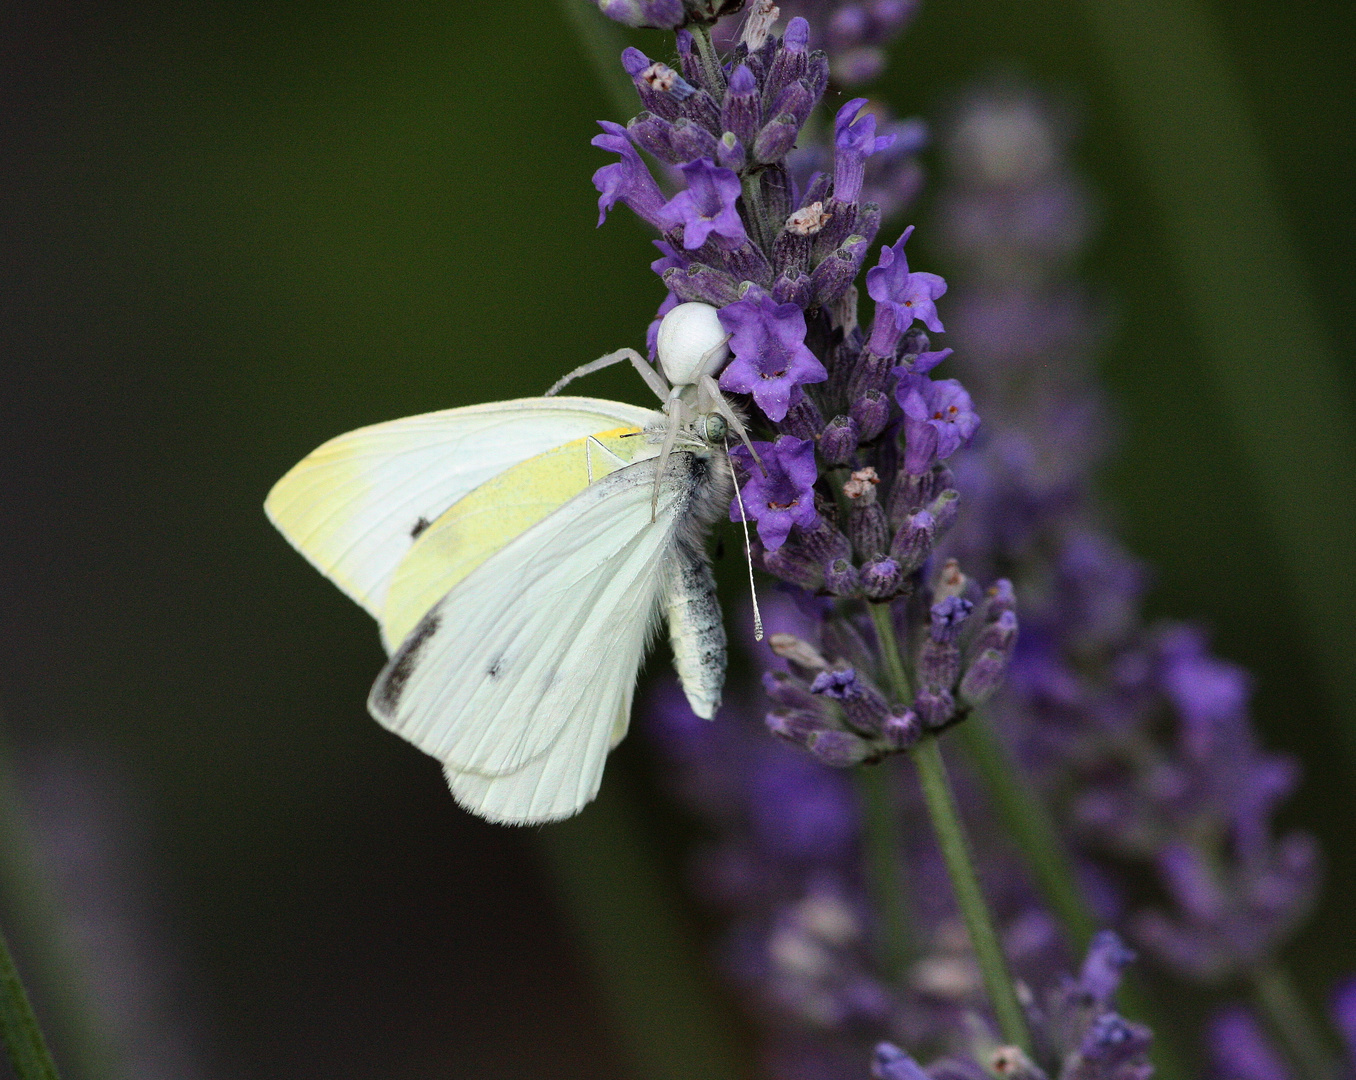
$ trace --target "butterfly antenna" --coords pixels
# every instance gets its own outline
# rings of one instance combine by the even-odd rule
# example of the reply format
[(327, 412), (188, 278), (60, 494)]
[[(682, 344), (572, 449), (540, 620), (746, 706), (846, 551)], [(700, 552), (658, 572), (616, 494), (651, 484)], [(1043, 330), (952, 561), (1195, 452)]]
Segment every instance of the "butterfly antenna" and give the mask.
[[(752, 565), (751, 541), (749, 534), (746, 513), (736, 478), (735, 489), (735, 497), (739, 510), (745, 540), (746, 558), (748, 569), (754, 621), (754, 635), (755, 641), (763, 641), (764, 633), (757, 597)], [(730, 461), (728, 440), (725, 445), (727, 461)], [(731, 471), (734, 476), (733, 464), (731, 460)]]

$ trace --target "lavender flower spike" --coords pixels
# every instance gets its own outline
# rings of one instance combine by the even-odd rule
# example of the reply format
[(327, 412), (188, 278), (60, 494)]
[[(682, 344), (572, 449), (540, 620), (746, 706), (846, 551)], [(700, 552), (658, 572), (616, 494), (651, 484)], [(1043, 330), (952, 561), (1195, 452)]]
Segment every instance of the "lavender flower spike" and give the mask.
[(794, 303), (777, 304), (765, 292), (751, 288), (743, 299), (722, 309), (719, 314), (721, 323), (731, 334), (730, 346), (735, 358), (720, 375), (720, 387), (727, 391), (752, 394), (755, 402), (772, 421), (782, 421), (790, 408), (803, 398), (802, 385), (826, 381), (828, 376), (824, 364), (804, 345), (807, 328), (804, 310)]
[(876, 152), (886, 150), (895, 143), (895, 134), (876, 136), (876, 117), (870, 113), (859, 115), (867, 102), (867, 98), (855, 98), (839, 109), (835, 119), (834, 150), (834, 198), (843, 203), (857, 202), (861, 194), (867, 158)]
[(916, 318), (935, 334), (944, 331), (934, 302), (946, 292), (946, 281), (938, 275), (925, 272), (910, 272), (903, 248), (915, 228), (910, 225), (894, 245), (882, 248), (878, 265), (867, 273), (867, 287), (870, 297), (877, 302), (876, 323), (869, 346), (876, 355), (892, 357), (900, 337)]
[[(813, 486), (817, 477), (813, 442), (783, 435), (773, 443), (754, 443), (767, 472), (757, 469), (747, 448), (741, 446), (731, 450), (731, 455), (749, 472), (749, 478), (740, 491), (747, 516), (756, 522), (759, 538), (767, 550), (776, 550), (784, 544), (793, 524), (809, 530), (817, 523), (818, 516), (814, 503)], [(732, 522), (741, 520), (739, 506), (732, 501), (730, 514)]]
[(598, 226), (603, 225), (608, 212), (621, 200), (644, 220), (658, 227), (660, 211), (664, 204), (664, 195), (632, 143), (625, 127), (609, 121), (599, 121), (605, 133), (594, 137), (591, 145), (620, 154), (621, 161), (600, 168), (593, 175), (594, 185), (600, 193)]
[(683, 245), (688, 251), (699, 248), (714, 236), (716, 244), (726, 250), (732, 250), (746, 242), (747, 235), (736, 206), (741, 190), (739, 178), (732, 170), (718, 167), (710, 159), (700, 158), (681, 167), (689, 187), (659, 208), (656, 221), (665, 230), (682, 227), (683, 231)]

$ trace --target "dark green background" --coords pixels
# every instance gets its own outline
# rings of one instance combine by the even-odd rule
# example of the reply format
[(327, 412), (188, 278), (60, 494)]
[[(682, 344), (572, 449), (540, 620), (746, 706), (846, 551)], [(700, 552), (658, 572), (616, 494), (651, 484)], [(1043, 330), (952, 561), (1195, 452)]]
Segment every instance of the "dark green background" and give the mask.
[[(590, 173), (607, 158), (587, 145), (608, 103), (553, 0), (442, 4), (46, 4), (0, 13), (0, 242), (4, 251), (0, 286), (3, 707), (19, 749), (54, 743), (86, 747), (145, 798), (170, 935), (180, 942), (212, 1077), (495, 1077), (628, 1075), (531, 834), (487, 827), (453, 808), (435, 764), (377, 728), (362, 706), (382, 657), (371, 620), (305, 565), (267, 525), (259, 507), (271, 482), (323, 439), (358, 425), (430, 409), (537, 393), (568, 367), (641, 338), (660, 297), (646, 234), (622, 212), (597, 232)], [(1309, 780), (1285, 815), (1321, 833), (1331, 866), (1326, 905), (1293, 952), (1313, 993), (1356, 964), (1348, 899), (1356, 889), (1351, 783), (1292, 596), (1324, 585), (1281, 573), (1261, 511), (1266, 497), (1241, 469), (1164, 250), (1163, 228), (1078, 6), (1052, 0), (930, 0), (875, 92), (901, 113), (938, 117), (959, 87), (1000, 67), (1028, 74), (1076, 106), (1086, 127), (1078, 157), (1100, 196), (1106, 223), (1087, 271), (1117, 304), (1121, 329), (1103, 364), (1125, 427), (1105, 488), (1134, 550), (1157, 566), (1154, 612), (1204, 619), (1223, 653), (1256, 672), (1258, 720), (1270, 744), (1302, 756)], [(1356, 51), (1348, 4), (1330, 0), (1276, 5), (1250, 0), (1212, 7), (1350, 390), (1356, 307), (1356, 228), (1351, 199)], [(1259, 292), (1254, 309), (1259, 351), (1275, 364), (1275, 401), (1257, 424), (1302, 426), (1308, 404), (1286, 393), (1286, 314)], [(614, 780), (656, 816), (642, 752), (629, 747)], [(633, 374), (600, 374), (587, 392), (644, 402)]]

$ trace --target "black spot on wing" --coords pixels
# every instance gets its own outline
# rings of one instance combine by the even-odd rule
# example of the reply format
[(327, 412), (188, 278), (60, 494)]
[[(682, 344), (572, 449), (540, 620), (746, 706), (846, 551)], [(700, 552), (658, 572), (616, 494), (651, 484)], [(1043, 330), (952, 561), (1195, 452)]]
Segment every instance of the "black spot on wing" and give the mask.
[(384, 714), (391, 715), (397, 710), (403, 691), (418, 661), (419, 653), (439, 628), (442, 619), (436, 611), (428, 614), (405, 641), (394, 659), (380, 678), (374, 694), (374, 701)]
[(497, 679), (500, 673), (503, 660), (502, 656), (495, 659), (487, 670), (487, 674), (490, 679)]
[(417, 539), (431, 524), (429, 520), (420, 516), (410, 531), (410, 535), (411, 539)]

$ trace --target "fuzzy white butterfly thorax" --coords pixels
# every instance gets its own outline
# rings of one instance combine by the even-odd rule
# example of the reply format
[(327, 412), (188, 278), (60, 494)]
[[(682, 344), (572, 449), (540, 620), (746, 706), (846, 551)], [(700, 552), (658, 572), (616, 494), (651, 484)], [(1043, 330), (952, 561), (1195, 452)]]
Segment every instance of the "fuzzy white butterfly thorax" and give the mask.
[(265, 506), (271, 519), (300, 552), (378, 619), (391, 659), (373, 687), (368, 707), (379, 721), (440, 760), (455, 798), (467, 809), (497, 822), (534, 823), (571, 816), (596, 795), (607, 753), (626, 732), (638, 669), (661, 616), (667, 619), (678, 673), (695, 713), (710, 718), (719, 706), (725, 666), (725, 636), (704, 541), (729, 506), (734, 486), (723, 447), (686, 424), (661, 468), (661, 445), (669, 439), (669, 417), (650, 410), (588, 398), (539, 398), (434, 413), (366, 428), (332, 440), (305, 459), (276, 485)]

